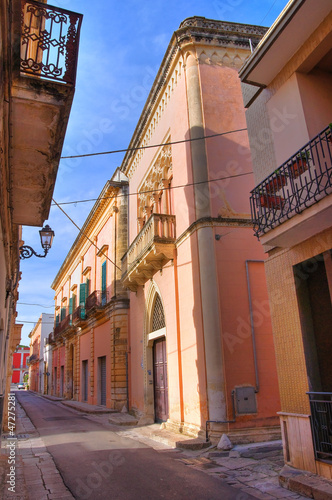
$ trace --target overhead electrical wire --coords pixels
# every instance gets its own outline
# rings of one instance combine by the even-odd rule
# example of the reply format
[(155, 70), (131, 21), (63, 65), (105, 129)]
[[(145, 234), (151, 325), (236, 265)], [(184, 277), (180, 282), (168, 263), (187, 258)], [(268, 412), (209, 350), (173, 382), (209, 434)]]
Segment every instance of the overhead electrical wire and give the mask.
[(76, 155), (64, 156), (60, 157), (60, 159), (70, 159), (88, 157), (103, 155), (113, 154), (118, 153), (123, 153), (145, 149), (160, 147), (167, 145), (172, 145), (200, 140), (226, 135), (247, 130), (247, 128), (243, 128), (241, 129), (233, 130), (221, 133), (214, 134), (195, 138), (191, 138), (159, 144), (144, 146), (115, 150), (107, 151), (103, 152), (89, 153)]
[[(220, 181), (239, 177), (253, 174), (253, 171), (243, 172), (245, 173), (231, 175), (214, 179), (210, 179), (203, 181), (194, 182), (181, 185), (167, 187), (158, 189), (158, 191), (170, 190), (189, 187), (197, 185)], [(77, 200), (73, 201), (56, 203), (53, 199), (54, 204), (60, 207), (60, 205), (67, 205), (80, 203), (84, 203), (106, 199), (111, 199), (124, 197), (136, 195), (147, 194), (155, 192), (155, 188), (154, 190), (150, 190), (117, 195), (94, 198), (82, 200)]]
[(21, 305), (36, 306), (44, 308), (53, 308), (54, 306), (55, 305), (50, 306), (40, 305), (42, 304), (29, 303), (21, 302), (17, 302), (17, 304)]
[(73, 224), (79, 231), (79, 232), (85, 236), (88, 240), (98, 251), (101, 255), (105, 256), (107, 260), (111, 262), (118, 270), (122, 271), (122, 269), (108, 257), (105, 253), (101, 252), (100, 248), (92, 241), (89, 237), (73, 220), (59, 205), (54, 199), (53, 197), (52, 199), (53, 201), (64, 214)]
[[(247, 128), (239, 129), (197, 138), (193, 138), (147, 146), (143, 146), (135, 148), (130, 148), (105, 152), (101, 152), (79, 155), (74, 155), (61, 157), (60, 159), (66, 159), (86, 157), (132, 151), (160, 147), (167, 145), (170, 145), (195, 141), (214, 137), (226, 135), (247, 130)], [(91, 199), (57, 203), (52, 197), (53, 204), (57, 206), (79, 231), (80, 233), (84, 235), (97, 250), (100, 251), (98, 247), (89, 237), (73, 220), (60, 205), (65, 205), (90, 202), (106, 199), (111, 199), (129, 196), (153, 193), (156, 190), (147, 190), (149, 191), (144, 191), (112, 196), (100, 197)], [(250, 171), (241, 174), (237, 174), (221, 177), (217, 179), (211, 179), (204, 181), (194, 182), (176, 186), (170, 186), (166, 188), (161, 188), (160, 191), (183, 188), (207, 183), (220, 181), (252, 174), (254, 172)], [(121, 271), (121, 268), (115, 263), (105, 254), (103, 254), (115, 267)]]

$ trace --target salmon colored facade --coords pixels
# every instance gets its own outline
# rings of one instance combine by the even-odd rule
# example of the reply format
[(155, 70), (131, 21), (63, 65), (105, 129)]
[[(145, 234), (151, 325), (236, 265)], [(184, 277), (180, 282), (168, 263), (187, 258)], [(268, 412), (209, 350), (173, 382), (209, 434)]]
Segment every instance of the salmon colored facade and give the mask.
[(331, 2), (323, 0), (318, 4), (311, 0), (304, 1), (291, 0), (254, 53), (240, 70), (243, 90), (256, 185), (251, 195), (251, 207), (255, 233), (259, 238), (267, 255), (266, 268), (278, 372), (281, 402), (280, 416), (286, 464), (332, 479), (332, 386), (331, 365), (332, 343), (331, 339), (332, 317), (332, 228), (332, 185), (331, 181), (332, 165), (332, 78), (331, 74), (332, 46), (331, 38), (332, 12)]
[(246, 439), (266, 439), (263, 429), (272, 431), (278, 424), (277, 412), (280, 408), (274, 351), (263, 262), (264, 252), (252, 234), (248, 196), (253, 184), (251, 163), (246, 160), (249, 146), (238, 70), (250, 53), (249, 36), (254, 46), (265, 32), (263, 28), (207, 20), (203, 18), (191, 18), (184, 21), (172, 38), (129, 147), (159, 144), (163, 146), (127, 153), (120, 168), (129, 179), (129, 247), (122, 260), (123, 284), (130, 289), (129, 336), (129, 392), (130, 408), (142, 422), (166, 421), (168, 427), (195, 435), (207, 431), (211, 437), (227, 433), (234, 442)]
[[(183, 22), (172, 38), (129, 146), (138, 150), (127, 153), (120, 168), (105, 187), (53, 283), (56, 305), (56, 322), (53, 340), (53, 394), (115, 409), (128, 408), (141, 424), (162, 421), (170, 428), (196, 436), (207, 432), (213, 439), (226, 432), (234, 442), (265, 439), (277, 436), (280, 431), (277, 413), (280, 409), (276, 368), (263, 260), (264, 251), (253, 235), (248, 198), (250, 189), (254, 186), (251, 163), (247, 161), (249, 146), (238, 70), (265, 32), (264, 28), (207, 20), (203, 18), (190, 18)], [(114, 199), (106, 198), (110, 191)], [(156, 144), (161, 146), (141, 149)]]
[(127, 353), (127, 320), (128, 302), (127, 293), (120, 282), (121, 274), (119, 264), (127, 245), (127, 180), (118, 170), (111, 180), (105, 186), (53, 283), (52, 287), (55, 291), (55, 326), (53, 335), (50, 341), (52, 348), (52, 394), (69, 399), (120, 410), (128, 406), (126, 357)]

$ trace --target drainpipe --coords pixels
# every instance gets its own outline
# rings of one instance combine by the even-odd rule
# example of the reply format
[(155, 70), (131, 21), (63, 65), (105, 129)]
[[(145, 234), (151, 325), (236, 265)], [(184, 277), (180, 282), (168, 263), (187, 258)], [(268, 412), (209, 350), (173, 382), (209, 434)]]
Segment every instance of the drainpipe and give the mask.
[(261, 263), (265, 264), (263, 260), (246, 260), (246, 276), (247, 280), (248, 294), (250, 314), (250, 319), (252, 339), (253, 353), (254, 360), (255, 376), (255, 381), (256, 383), (255, 388), (255, 392), (258, 393), (259, 391), (259, 378), (258, 371), (257, 354), (255, 334), (253, 315), (252, 301), (250, 285), (249, 268), (249, 263)]
[[(250, 285), (249, 268), (249, 263), (261, 263), (265, 264), (263, 260), (246, 260), (246, 275), (248, 291), (249, 306), (250, 314), (250, 320), (252, 339), (253, 351), (255, 374), (255, 392), (258, 393), (259, 391), (259, 381), (258, 368), (257, 355), (255, 333), (253, 315), (252, 301)], [(236, 419), (235, 408), (235, 391), (232, 391), (233, 420), (218, 421), (210, 420), (206, 420), (206, 442), (210, 441), (209, 440), (208, 431), (208, 424), (213, 423), (221, 424), (230, 423), (235, 423)]]
[(236, 422), (235, 405), (235, 391), (233, 390), (231, 394), (232, 396), (232, 403), (233, 415), (233, 419), (231, 420), (207, 420), (206, 423), (206, 442), (210, 441), (209, 440), (208, 431), (209, 433), (208, 424), (213, 423), (219, 424), (234, 423)]

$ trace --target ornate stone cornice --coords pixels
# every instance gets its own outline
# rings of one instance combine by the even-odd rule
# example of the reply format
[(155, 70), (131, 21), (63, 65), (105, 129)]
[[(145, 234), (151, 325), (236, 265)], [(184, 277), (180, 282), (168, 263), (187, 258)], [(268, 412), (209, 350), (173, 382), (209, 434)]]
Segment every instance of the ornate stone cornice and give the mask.
[(202, 17), (189, 18), (182, 22), (176, 33), (179, 44), (194, 43), (204, 43), (227, 47), (241, 47), (246, 49), (255, 48), (268, 29), (260, 26), (240, 24), (206, 19)]
[(185, 19), (180, 25), (179, 29), (187, 27), (203, 28), (206, 30), (212, 30), (223, 31), (229, 33), (241, 33), (248, 36), (256, 35), (260, 38), (265, 34), (268, 28), (260, 26), (254, 25), (250, 25), (239, 23), (235, 23), (216, 20), (207, 19), (203, 17), (196, 16)]
[[(158, 72), (129, 145), (129, 149), (124, 158), (120, 168), (130, 178), (135, 170), (137, 164), (143, 156), (143, 150), (135, 151), (129, 150), (149, 144), (152, 133), (160, 118), (173, 90), (182, 75), (185, 62), (184, 53), (188, 50), (200, 47), (199, 63), (217, 64), (228, 65), (239, 68), (250, 53), (250, 49), (256, 47), (268, 28), (259, 26), (211, 20), (200, 17), (192, 17), (182, 22), (178, 30), (173, 34)], [(223, 52), (217, 54), (202, 54), (205, 48), (215, 48)], [(240, 58), (238, 54), (226, 54), (226, 50), (236, 51), (241, 54)]]

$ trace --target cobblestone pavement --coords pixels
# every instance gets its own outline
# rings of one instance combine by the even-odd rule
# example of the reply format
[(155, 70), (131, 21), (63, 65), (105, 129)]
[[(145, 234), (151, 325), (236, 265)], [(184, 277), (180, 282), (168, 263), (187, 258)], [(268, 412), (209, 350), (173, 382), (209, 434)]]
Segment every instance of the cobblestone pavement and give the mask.
[(284, 499), (303, 499), (308, 498), (285, 489), (279, 485), (278, 478), (279, 472), (284, 464), (281, 444), (265, 443), (260, 443), (259, 445), (243, 446), (237, 446), (231, 452), (213, 451), (207, 451), (196, 457), (191, 456), (186, 452), (187, 456), (179, 459), (191, 467), (204, 471), (207, 473), (218, 477), (223, 481), (232, 486), (259, 499), (265, 500)]

